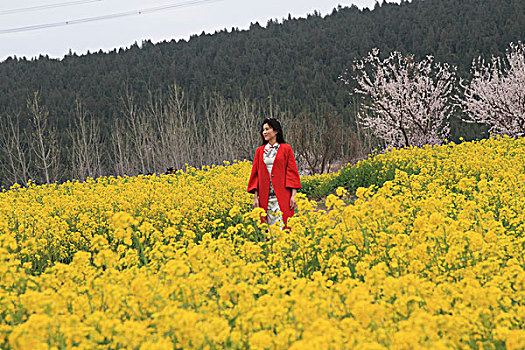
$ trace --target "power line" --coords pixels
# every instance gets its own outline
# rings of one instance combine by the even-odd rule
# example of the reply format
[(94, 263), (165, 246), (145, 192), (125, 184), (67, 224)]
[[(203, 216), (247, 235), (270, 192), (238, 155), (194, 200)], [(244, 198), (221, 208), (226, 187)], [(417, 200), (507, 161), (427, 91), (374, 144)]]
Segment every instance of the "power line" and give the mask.
[(51, 4), (35, 6), (14, 9), (4, 10), (0, 11), (0, 16), (20, 13), (37, 11), (50, 9), (62, 7), (72, 6), (90, 3), (100, 2), (104, 0), (77, 0), (75, 1), (71, 1)]
[(176, 8), (180, 8), (194, 6), (205, 3), (219, 2), (224, 0), (191, 0), (185, 2), (171, 5), (167, 4), (138, 10), (116, 13), (106, 15), (84, 18), (73, 20), (51, 23), (11, 28), (0, 30), (0, 35), (21, 32), (38, 30), (77, 24), (87, 23), (113, 19), (132, 16), (145, 14), (167, 10)]

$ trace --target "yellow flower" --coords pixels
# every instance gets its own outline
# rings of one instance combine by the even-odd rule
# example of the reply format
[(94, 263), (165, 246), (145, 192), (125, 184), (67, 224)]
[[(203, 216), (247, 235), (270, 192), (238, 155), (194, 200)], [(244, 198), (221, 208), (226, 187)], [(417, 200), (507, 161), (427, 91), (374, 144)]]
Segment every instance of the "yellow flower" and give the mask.
[[(251, 209), (253, 197), (245, 191), (252, 164), (247, 162), (184, 169), (171, 176), (104, 177), (49, 186), (16, 187), (0, 193), (0, 290), (4, 319), (0, 329), (4, 348), (168, 348), (355, 349), (468, 348), (474, 346), (516, 349), (525, 348), (525, 339), (519, 323), (524, 319), (525, 257), (525, 176), (523, 170), (525, 139), (501, 138), (424, 148), (395, 149), (372, 156), (356, 165), (361, 170), (378, 168), (379, 177), (396, 168), (395, 176), (382, 186), (357, 189), (357, 200), (348, 204), (341, 198), (349, 194), (342, 187), (326, 199), (324, 210), (300, 193), (295, 197), (300, 207), (289, 221), (289, 231), (259, 223), (264, 209)], [(333, 181), (335, 175), (305, 177), (305, 181)]]

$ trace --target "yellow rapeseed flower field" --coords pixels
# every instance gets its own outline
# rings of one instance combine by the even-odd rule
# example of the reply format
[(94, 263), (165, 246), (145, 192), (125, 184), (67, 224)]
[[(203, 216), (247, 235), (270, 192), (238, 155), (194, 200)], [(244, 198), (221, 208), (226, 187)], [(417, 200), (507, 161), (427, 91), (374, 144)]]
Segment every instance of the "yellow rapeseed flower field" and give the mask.
[(299, 209), (290, 221), (291, 231), (260, 225), (261, 209), (250, 210), (251, 196), (245, 190), (252, 163), (246, 161), (198, 169), (191, 168), (169, 175), (100, 179), (43, 186), (16, 186), (0, 194), (0, 347), (16, 349), (457, 349), (525, 349), (525, 139), (499, 138), (476, 142), (394, 150), (373, 157), (364, 162), (400, 161), (419, 171), (410, 175), (398, 169), (393, 180), (378, 188), (359, 188), (354, 198), (341, 188), (326, 198), (323, 211), (302, 195), (298, 195)]

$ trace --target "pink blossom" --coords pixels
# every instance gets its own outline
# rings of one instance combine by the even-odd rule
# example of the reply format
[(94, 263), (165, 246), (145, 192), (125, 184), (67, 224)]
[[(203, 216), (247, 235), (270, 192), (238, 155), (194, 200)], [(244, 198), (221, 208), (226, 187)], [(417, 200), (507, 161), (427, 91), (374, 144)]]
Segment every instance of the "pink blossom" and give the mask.
[[(393, 52), (384, 60), (379, 57), (379, 49), (374, 49), (364, 59), (354, 61), (353, 69), (355, 73), (352, 77), (360, 86), (353, 91), (363, 96), (364, 100), (358, 115), (358, 122), (373, 133), (377, 137), (384, 140), (388, 146), (421, 146), (425, 144), (439, 144), (449, 135), (449, 116), (455, 106), (450, 102), (455, 86), (456, 77), (455, 68), (448, 65), (434, 62), (433, 57), (429, 56), (419, 62), (414, 60), (413, 56), (404, 56), (398, 52)], [(346, 83), (351, 83), (347, 78)]]
[(472, 68), (473, 78), (468, 85), (461, 81), (461, 86), (465, 90), (463, 96), (457, 96), (460, 105), (467, 116), (464, 120), (470, 122), (484, 123), (490, 125), (490, 133), (495, 134), (505, 134), (515, 137), (525, 136), (525, 46), (521, 41), (516, 44), (510, 43), (504, 59), (497, 57), (492, 57), (491, 61), (487, 63), (480, 57), (474, 61)]

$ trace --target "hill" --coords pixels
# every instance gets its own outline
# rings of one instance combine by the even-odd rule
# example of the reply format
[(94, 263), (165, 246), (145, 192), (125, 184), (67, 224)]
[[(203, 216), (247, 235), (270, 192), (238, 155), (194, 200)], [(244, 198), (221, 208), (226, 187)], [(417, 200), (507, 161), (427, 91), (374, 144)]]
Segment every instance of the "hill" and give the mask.
[[(19, 113), (22, 130), (30, 130), (26, 101), (39, 91), (40, 103), (48, 113), (52, 125), (56, 125), (60, 145), (65, 149), (71, 148), (71, 141), (67, 136), (75, 118), (76, 100), (82, 103), (84, 113), (102, 125), (101, 149), (111, 149), (111, 133), (117, 120), (124, 118), (130, 100), (137, 107), (151, 112), (152, 96), (167, 96), (170, 85), (175, 84), (184, 92), (185, 100), (195, 111), (195, 123), (203, 140), (210, 132), (206, 115), (219, 99), (226, 104), (253, 103), (253, 114), (262, 115), (277, 113), (283, 116), (303, 115), (307, 118), (316, 119), (328, 114), (337, 114), (346, 125), (354, 126), (356, 104), (338, 78), (350, 65), (353, 59), (363, 56), (374, 46), (385, 52), (398, 50), (421, 57), (430, 54), (441, 60), (457, 65), (460, 76), (467, 77), (472, 59), (480, 55), (501, 55), (510, 41), (524, 40), (525, 36), (525, 2), (521, 0), (414, 0), (393, 4), (378, 5), (372, 10), (360, 10), (356, 7), (338, 8), (324, 18), (315, 12), (304, 19), (287, 18), (282, 23), (272, 19), (264, 27), (255, 22), (248, 30), (231, 29), (209, 34), (194, 35), (191, 39), (153, 44), (147, 40), (126, 50), (92, 53), (82, 56), (71, 54), (58, 61), (43, 56), (36, 59), (10, 58), (0, 64), (0, 121)], [(456, 122), (452, 126), (451, 139), (456, 140), (461, 136), (470, 139), (484, 136), (482, 129)], [(117, 173), (113, 156), (103, 155), (104, 173)], [(185, 162), (210, 164), (210, 158), (203, 161), (188, 156)], [(71, 165), (72, 159), (64, 159), (61, 163)]]

